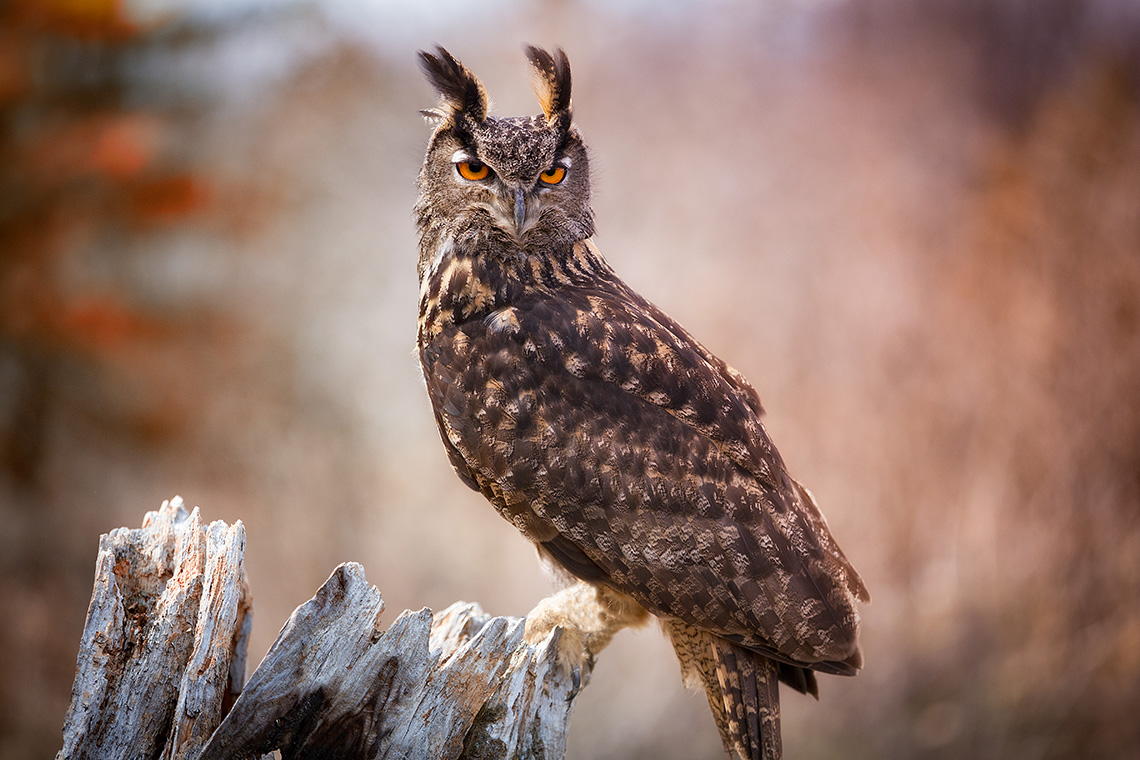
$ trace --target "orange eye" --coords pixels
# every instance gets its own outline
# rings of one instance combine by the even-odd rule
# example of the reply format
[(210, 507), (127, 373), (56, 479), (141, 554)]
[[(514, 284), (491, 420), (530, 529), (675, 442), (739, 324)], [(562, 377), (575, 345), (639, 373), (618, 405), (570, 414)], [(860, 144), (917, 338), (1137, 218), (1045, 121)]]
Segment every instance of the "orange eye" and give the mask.
[(490, 175), (490, 168), (486, 165), (477, 161), (472, 161), (468, 162), (461, 162), (457, 164), (458, 171), (461, 177), (470, 181), (477, 181), (485, 179)]
[(550, 169), (540, 174), (539, 177), (542, 182), (548, 185), (556, 185), (562, 182), (566, 174), (566, 169), (561, 166), (555, 166)]

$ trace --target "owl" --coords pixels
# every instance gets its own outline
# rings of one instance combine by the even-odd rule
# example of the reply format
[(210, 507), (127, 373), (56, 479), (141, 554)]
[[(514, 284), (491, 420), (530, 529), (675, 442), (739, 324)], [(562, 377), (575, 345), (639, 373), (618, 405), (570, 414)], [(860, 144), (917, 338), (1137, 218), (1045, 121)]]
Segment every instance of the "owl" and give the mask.
[(475, 75), (443, 48), (420, 53), (421, 68), (441, 97), (440, 107), (421, 112), (434, 126), (419, 179), (420, 194), (415, 210), (419, 239), (418, 355), (434, 415), (449, 460), (464, 483), (478, 491), (537, 548), (544, 560), (578, 580), (575, 587), (539, 606), (527, 620), (528, 635), (563, 625), (567, 667), (580, 668), (620, 627), (656, 616), (675, 648), (686, 682), (704, 688), (726, 750), (736, 758), (780, 758), (779, 683), (818, 696), (816, 673), (854, 675), (861, 667), (856, 602), (870, 600), (864, 584), (830, 533), (810, 492), (792, 478), (763, 426), (760, 398), (746, 379), (618, 277), (594, 243), (589, 152), (572, 120), (570, 67), (565, 53), (526, 48), (542, 113), (523, 117), (491, 117), (486, 91)]

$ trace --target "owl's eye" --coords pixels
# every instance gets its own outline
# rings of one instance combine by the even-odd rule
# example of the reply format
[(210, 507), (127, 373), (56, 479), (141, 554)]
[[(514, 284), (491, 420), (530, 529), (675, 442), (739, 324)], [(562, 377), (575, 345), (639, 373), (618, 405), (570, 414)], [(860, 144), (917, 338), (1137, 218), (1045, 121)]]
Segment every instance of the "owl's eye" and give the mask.
[(491, 171), (487, 165), (477, 161), (466, 161), (457, 163), (457, 170), (462, 178), (469, 181), (478, 181), (486, 179), (490, 175)]
[(566, 169), (561, 166), (555, 166), (550, 169), (540, 174), (539, 178), (544, 184), (551, 185), (556, 185), (562, 182), (566, 174)]

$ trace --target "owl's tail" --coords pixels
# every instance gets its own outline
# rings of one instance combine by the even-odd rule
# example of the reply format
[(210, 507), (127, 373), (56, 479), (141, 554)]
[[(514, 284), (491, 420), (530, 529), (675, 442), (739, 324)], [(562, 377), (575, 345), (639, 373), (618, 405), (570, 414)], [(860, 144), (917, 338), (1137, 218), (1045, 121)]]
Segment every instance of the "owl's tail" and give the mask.
[(662, 622), (670, 637), (681, 665), (686, 684), (690, 686), (703, 686), (726, 751), (734, 758), (741, 760), (780, 760), (782, 753), (779, 707), (779, 663), (752, 651), (673, 619)]

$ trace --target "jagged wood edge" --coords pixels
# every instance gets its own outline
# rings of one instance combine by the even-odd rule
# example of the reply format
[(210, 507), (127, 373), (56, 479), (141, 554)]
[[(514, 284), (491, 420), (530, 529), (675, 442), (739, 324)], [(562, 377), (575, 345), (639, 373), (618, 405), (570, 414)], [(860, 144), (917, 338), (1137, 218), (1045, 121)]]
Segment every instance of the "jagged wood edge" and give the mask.
[(571, 678), (555, 666), (558, 631), (535, 646), (523, 641), (524, 618), (488, 617), (477, 605), (457, 603), (433, 617), (427, 609), (402, 613), (386, 632), (378, 624), (384, 605), (379, 592), (367, 583), (361, 566), (348, 562), (338, 567), (314, 597), (295, 611), (231, 711), (203, 751), (201, 760), (254, 757), (278, 749), (284, 758), (350, 757), (355, 758), (561, 758), (565, 750), (565, 736), (571, 709)]
[(142, 529), (118, 529), (101, 537), (93, 591), (77, 661), (76, 678), (58, 760), (77, 758), (255, 758), (276, 749), (286, 758), (348, 757), (456, 758), (563, 757), (573, 683), (555, 664), (559, 629), (537, 645), (524, 642), (524, 618), (487, 616), (476, 604), (457, 603), (433, 616), (429, 610), (402, 613), (386, 632), (379, 625), (384, 602), (356, 563), (340, 565), (312, 599), (296, 609), (241, 694), (252, 613), (243, 560), (245, 536), (242, 523), (202, 525), (198, 510), (187, 511), (178, 497), (145, 516)]
[(203, 528), (197, 508), (188, 512), (177, 496), (145, 516), (142, 529), (121, 528), (100, 537), (93, 591), (77, 657), (76, 676), (57, 760), (152, 757), (175, 760), (194, 757), (221, 720), (227, 701), (241, 687), (251, 615), (249, 595), (243, 563), (245, 532), (240, 521), (229, 527), (219, 521)]

